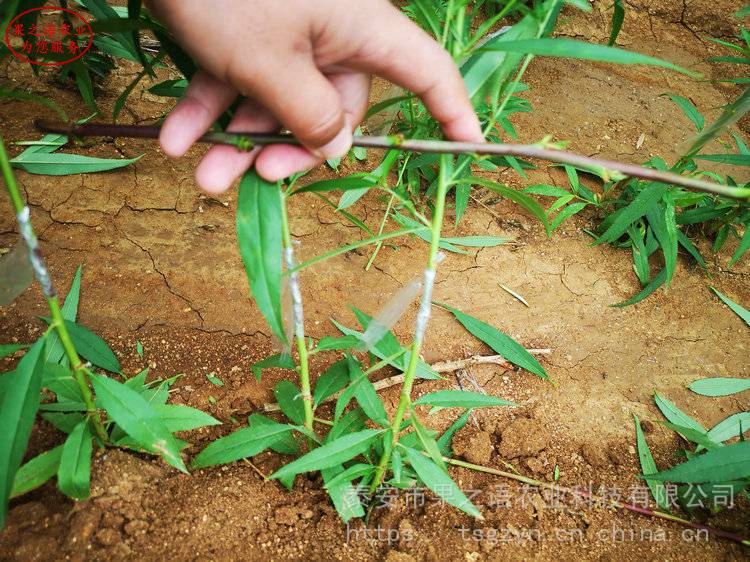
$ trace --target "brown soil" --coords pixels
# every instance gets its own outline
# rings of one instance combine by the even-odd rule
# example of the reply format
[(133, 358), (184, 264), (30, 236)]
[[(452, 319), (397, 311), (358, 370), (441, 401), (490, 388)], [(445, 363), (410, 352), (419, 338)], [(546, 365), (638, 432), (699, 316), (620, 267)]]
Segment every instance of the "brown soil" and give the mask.
[[(471, 368), (471, 374), (490, 393), (518, 401), (520, 408), (484, 410), (455, 440), (463, 457), (503, 469), (509, 461), (522, 473), (550, 481), (557, 464), (562, 485), (618, 489), (625, 495), (637, 484), (638, 463), (634, 447), (633, 413), (646, 421), (661, 419), (650, 396), (655, 388), (709, 426), (750, 404), (747, 396), (710, 400), (690, 393), (684, 386), (699, 376), (748, 375), (748, 330), (707, 290), (710, 283), (741, 303), (750, 303), (748, 260), (730, 269), (725, 266), (733, 248), (710, 260), (711, 280), (685, 259), (669, 292), (660, 291), (640, 305), (624, 309), (609, 307), (638, 290), (628, 251), (592, 246), (582, 228), (591, 227), (594, 216), (577, 217), (548, 240), (539, 225), (515, 206), (478, 193), (490, 208), (473, 204), (455, 235), (492, 234), (514, 237), (520, 243), (450, 257), (441, 267), (435, 296), (501, 328), (527, 346), (553, 349), (542, 361), (558, 385), (553, 386), (527, 373), (487, 366)], [(13, 502), (7, 527), (0, 535), (0, 560), (92, 559), (201, 560), (249, 559), (438, 560), (540, 560), (747, 559), (747, 549), (718, 539), (689, 541), (677, 525), (601, 508), (568, 504), (557, 508), (538, 493), (508, 481), (464, 470), (452, 471), (464, 489), (474, 489), (486, 519), (479, 523), (429, 498), (401, 497), (373, 512), (367, 537), (361, 522), (344, 527), (329, 504), (318, 480), (299, 477), (293, 493), (262, 479), (248, 462), (182, 475), (155, 459), (115, 450), (96, 453), (91, 500), (74, 505), (50, 484)], [(240, 420), (272, 399), (271, 387), (282, 375), (270, 371), (256, 384), (247, 365), (272, 353), (272, 343), (248, 292), (234, 238), (234, 192), (213, 200), (196, 191), (191, 174), (200, 151), (173, 162), (146, 141), (101, 142), (82, 149), (89, 155), (109, 156), (145, 154), (137, 164), (120, 172), (55, 178), (19, 174), (53, 275), (63, 295), (77, 265), (85, 264), (79, 320), (109, 340), (130, 375), (149, 364), (155, 377), (183, 373), (170, 400), (205, 409), (226, 423), (220, 428), (189, 433), (189, 455), (232, 428), (231, 415)], [(659, 70), (539, 59), (527, 75), (534, 114), (515, 118), (522, 140), (536, 140), (549, 133), (572, 142), (573, 150), (639, 162), (656, 153), (671, 158), (692, 129), (675, 105), (658, 95), (667, 92), (688, 96), (712, 118), (737, 90)], [(427, 248), (418, 240), (403, 240), (398, 251), (384, 248), (370, 273), (362, 275), (369, 252), (353, 252), (321, 264), (301, 277), (310, 336), (334, 335), (329, 317), (355, 324), (346, 302), (373, 313), (386, 297), (416, 274)], [(709, 55), (725, 54), (702, 36), (728, 37), (736, 30), (731, 15), (742, 2), (653, 2), (629, 1), (621, 45), (701, 70), (708, 78), (722, 77), (727, 68), (703, 63)], [(312, 197), (292, 200), (292, 228), (306, 258), (357, 238), (360, 234)], [(424, 354), (427, 361), (453, 360), (488, 351), (443, 311), (435, 309)], [(40, 333), (44, 304), (36, 286), (0, 312), (3, 341), (28, 341)], [(591, 16), (568, 13), (560, 34), (600, 41), (608, 34), (608, 1), (596, 1)], [(0, 104), (4, 135), (11, 140), (34, 138), (30, 123), (35, 110), (24, 103)], [(169, 109), (170, 101), (144, 94), (132, 96), (125, 115), (134, 122), (153, 119)], [(660, 468), (670, 465), (679, 444), (668, 430), (647, 422), (648, 437)], [(746, 506), (707, 521), (749, 535), (750, 520)], [(49, 82), (46, 88), (75, 118), (87, 114), (76, 95)], [(122, 69), (105, 84), (101, 102), (106, 111), (133, 74)], [(60, 442), (61, 436), (41, 422), (32, 435), (30, 455)], [(12, 212), (1, 197), (0, 246), (11, 247), (16, 238)], [(3, 69), (20, 86), (43, 88), (26, 67), (11, 61)], [(384, 203), (371, 196), (355, 209), (362, 220), (378, 221)], [(285, 461), (274, 454), (252, 458), (255, 468), (266, 474)], [(543, 168), (532, 176), (533, 182), (565, 183), (558, 171)], [(418, 384), (416, 393), (454, 386), (454, 379)], [(413, 309), (394, 331), (407, 342), (414, 315)], [(446, 427), (456, 412), (444, 411), (429, 418), (434, 427)], [(528, 309), (497, 287), (502, 282), (529, 300)], [(227, 383), (219, 389), (205, 379), (213, 371)], [(497, 176), (515, 186), (524, 185), (510, 172)], [(398, 396), (394, 389), (383, 394), (391, 407)], [(144, 342), (144, 360), (135, 353), (136, 341)], [(314, 362), (316, 374), (333, 357)], [(701, 240), (701, 248), (709, 255), (710, 240)]]

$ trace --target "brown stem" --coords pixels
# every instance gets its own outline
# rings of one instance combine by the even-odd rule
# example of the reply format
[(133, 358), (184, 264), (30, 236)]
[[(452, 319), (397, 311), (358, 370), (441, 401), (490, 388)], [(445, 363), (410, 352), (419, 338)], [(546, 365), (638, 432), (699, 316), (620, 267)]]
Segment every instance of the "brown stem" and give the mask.
[[(353, 145), (357, 147), (391, 149), (427, 153), (442, 153), (510, 156), (537, 159), (565, 164), (589, 170), (605, 178), (620, 179), (624, 176), (679, 186), (686, 189), (714, 194), (736, 199), (750, 200), (750, 188), (736, 188), (637, 165), (592, 158), (540, 144), (518, 144), (455, 142), (434, 140), (406, 139), (397, 135), (384, 136), (354, 136)], [(161, 128), (156, 126), (122, 125), (91, 123), (81, 125), (71, 124), (51, 124), (37, 121), (36, 126), (40, 131), (78, 137), (95, 136), (142, 138), (157, 139)], [(300, 144), (295, 138), (288, 134), (267, 134), (247, 132), (207, 132), (197, 142), (213, 144), (226, 144), (235, 146), (242, 150), (248, 150), (255, 145), (276, 144)]]

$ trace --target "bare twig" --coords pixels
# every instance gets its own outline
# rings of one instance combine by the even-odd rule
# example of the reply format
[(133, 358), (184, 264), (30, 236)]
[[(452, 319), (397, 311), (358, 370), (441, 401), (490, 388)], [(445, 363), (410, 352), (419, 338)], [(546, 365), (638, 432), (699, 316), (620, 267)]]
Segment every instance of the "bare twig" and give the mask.
[[(431, 365), (432, 369), (438, 373), (454, 372), (472, 366), (482, 364), (491, 364), (507, 366), (509, 364), (502, 355), (482, 356), (476, 355), (465, 359), (446, 362), (439, 362)], [(404, 379), (403, 373), (373, 382), (376, 391), (379, 391), (402, 384)], [(266, 403), (263, 408), (265, 412), (273, 412), (280, 411), (279, 403)], [(547, 355), (553, 352), (551, 349), (546, 348), (544, 349), (527, 349), (528, 352), (535, 355)], [(340, 393), (336, 393), (323, 401), (323, 403), (336, 400)]]
[[(735, 188), (699, 179), (636, 165), (588, 157), (556, 148), (552, 143), (521, 144), (453, 142), (434, 140), (406, 139), (399, 135), (382, 136), (354, 136), (353, 145), (368, 148), (379, 148), (428, 153), (494, 155), (532, 158), (570, 165), (590, 171), (605, 179), (616, 180), (633, 177), (653, 182), (676, 185), (687, 189), (720, 195), (736, 199), (750, 200), (750, 187)], [(77, 137), (96, 136), (142, 138), (157, 139), (161, 128), (156, 126), (122, 125), (95, 123), (81, 124), (49, 124), (37, 120), (36, 125), (40, 131)], [(249, 132), (210, 132), (203, 135), (198, 141), (203, 143), (232, 145), (241, 150), (249, 150), (255, 145), (278, 144), (300, 144), (291, 134), (265, 134)]]

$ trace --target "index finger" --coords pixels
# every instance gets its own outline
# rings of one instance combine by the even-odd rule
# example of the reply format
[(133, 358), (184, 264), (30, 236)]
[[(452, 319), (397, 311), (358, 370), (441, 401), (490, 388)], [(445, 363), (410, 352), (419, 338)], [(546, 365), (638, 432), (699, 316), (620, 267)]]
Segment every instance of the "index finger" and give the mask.
[(457, 141), (476, 142), (484, 141), (479, 121), (469, 98), (462, 76), (449, 53), (415, 24), (393, 7), (386, 16), (368, 20), (368, 35), (358, 52), (346, 62), (359, 70), (378, 75), (413, 92), (421, 98), (430, 114), (439, 122), (447, 138)]

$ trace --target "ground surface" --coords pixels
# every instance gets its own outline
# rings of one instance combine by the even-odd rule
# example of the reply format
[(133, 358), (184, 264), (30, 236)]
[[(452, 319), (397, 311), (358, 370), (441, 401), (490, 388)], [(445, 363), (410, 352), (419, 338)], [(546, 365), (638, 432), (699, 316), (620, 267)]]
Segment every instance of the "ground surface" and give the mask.
[[(472, 368), (471, 373), (488, 392), (522, 403), (518, 409), (485, 411), (457, 437), (457, 449), (469, 459), (502, 469), (510, 461), (520, 472), (549, 481), (557, 464), (562, 485), (616, 488), (627, 499), (638, 471), (632, 417), (660, 420), (651, 396), (655, 388), (709, 426), (737, 410), (749, 408), (748, 397), (707, 400), (685, 391), (685, 384), (701, 376), (748, 375), (748, 330), (707, 290), (710, 283), (741, 303), (750, 304), (747, 263), (727, 269), (728, 252), (710, 260), (711, 280), (689, 262), (682, 260), (672, 288), (628, 309), (609, 307), (638, 290), (628, 253), (607, 247), (588, 247), (592, 216), (578, 217), (547, 240), (541, 227), (517, 208), (477, 192), (490, 208), (472, 204), (455, 235), (494, 234), (515, 238), (518, 243), (451, 257), (441, 266), (435, 296), (505, 330), (527, 346), (553, 349), (542, 361), (558, 385), (553, 387), (528, 373), (492, 367)], [(390, 508), (374, 510), (368, 538), (359, 522), (347, 528), (336, 517), (317, 481), (298, 478), (294, 493), (265, 481), (244, 462), (183, 476), (150, 458), (112, 450), (96, 453), (91, 501), (75, 505), (49, 485), (13, 502), (7, 529), (0, 533), (0, 560), (162, 559), (527, 560), (747, 559), (748, 551), (721, 540), (686, 541), (677, 526), (605, 509), (571, 505), (557, 509), (538, 494), (509, 482), (459, 469), (453, 473), (465, 489), (474, 489), (486, 520), (478, 523), (435, 501), (401, 497)], [(152, 144), (122, 140), (84, 147), (85, 154), (115, 157), (145, 154), (137, 164), (117, 173), (51, 178), (19, 173), (54, 277), (63, 295), (78, 263), (85, 265), (79, 320), (109, 340), (130, 375), (149, 364), (155, 377), (183, 373), (170, 400), (205, 409), (226, 423), (216, 430), (191, 432), (189, 455), (231, 428), (230, 415), (240, 420), (272, 399), (271, 388), (281, 374), (269, 372), (261, 385), (253, 380), (247, 365), (273, 352), (266, 328), (249, 297), (234, 238), (235, 191), (213, 200), (198, 193), (191, 175), (199, 151), (179, 161), (168, 160)], [(548, 133), (572, 141), (573, 150), (639, 162), (654, 154), (673, 158), (678, 144), (690, 136), (692, 127), (662, 92), (688, 96), (711, 118), (737, 91), (661, 71), (537, 59), (527, 76), (535, 112), (515, 119), (523, 140), (535, 140)], [(347, 302), (373, 314), (388, 296), (418, 273), (427, 248), (421, 241), (403, 240), (398, 251), (384, 248), (372, 271), (362, 274), (369, 252), (351, 253), (317, 266), (302, 276), (308, 333), (314, 338), (335, 334), (330, 317), (354, 324)], [(720, 77), (728, 69), (701, 62), (718, 51), (703, 35), (726, 37), (736, 31), (731, 16), (741, 2), (638, 2), (629, 2), (620, 44)], [(306, 258), (358, 238), (360, 234), (312, 197), (292, 200), (292, 229)], [(429, 362), (459, 359), (487, 351), (442, 310), (434, 311), (424, 354)], [(0, 312), (1, 341), (28, 341), (42, 329), (36, 317), (45, 313), (36, 286)], [(608, 33), (608, 2), (596, 2), (593, 16), (569, 15), (560, 34), (601, 41)], [(12, 140), (34, 138), (28, 105), (2, 103), (3, 135)], [(669, 465), (678, 444), (670, 431), (646, 423), (647, 435), (660, 467)], [(170, 103), (145, 94), (132, 96), (125, 116), (142, 122), (160, 116)], [(16, 230), (5, 199), (0, 202), (0, 246), (13, 246)], [(49, 82), (46, 93), (59, 99), (75, 118), (86, 114), (75, 95)], [(41, 422), (32, 436), (32, 454), (60, 442), (60, 435)], [(132, 76), (123, 70), (105, 84), (101, 105), (108, 107)], [(748, 534), (748, 511), (710, 519), (711, 523)], [(377, 221), (384, 204), (372, 197), (354, 209), (363, 220)], [(20, 85), (41, 86), (15, 61), (2, 69)], [(262, 454), (252, 460), (261, 471), (269, 474), (283, 459)], [(406, 342), (414, 315), (412, 309), (394, 330)], [(512, 287), (530, 301), (527, 309), (499, 288), (498, 282)], [(447, 426), (456, 414), (447, 410), (429, 419), (435, 427)], [(455, 384), (453, 377), (443, 382), (418, 384), (417, 394)], [(533, 181), (563, 183), (558, 173), (542, 169)], [(227, 383), (219, 389), (205, 379), (213, 371)], [(135, 341), (143, 342), (145, 358), (136, 355)], [(315, 364), (316, 373), (334, 358), (327, 357)], [(522, 186), (510, 172), (502, 180)], [(710, 241), (698, 239), (707, 256)], [(391, 405), (397, 393), (384, 393)]]

